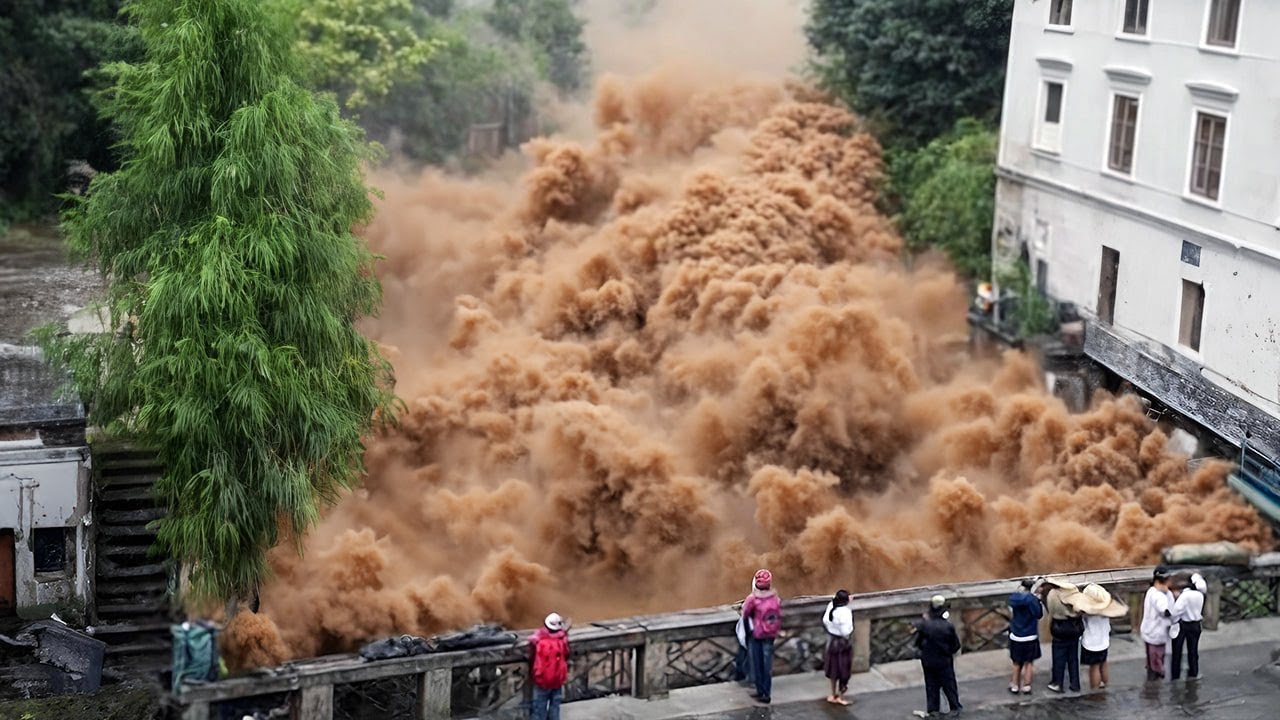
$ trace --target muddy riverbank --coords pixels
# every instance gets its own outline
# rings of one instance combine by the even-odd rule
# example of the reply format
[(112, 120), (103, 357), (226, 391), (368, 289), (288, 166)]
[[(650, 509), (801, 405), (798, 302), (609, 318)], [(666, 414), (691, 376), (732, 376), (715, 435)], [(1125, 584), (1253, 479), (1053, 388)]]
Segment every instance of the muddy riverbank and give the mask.
[(19, 345), (28, 342), (25, 338), (31, 330), (45, 323), (64, 321), (91, 302), (102, 287), (96, 275), (70, 256), (63, 237), (55, 226), (23, 224), (11, 226), (0, 238), (0, 343)]

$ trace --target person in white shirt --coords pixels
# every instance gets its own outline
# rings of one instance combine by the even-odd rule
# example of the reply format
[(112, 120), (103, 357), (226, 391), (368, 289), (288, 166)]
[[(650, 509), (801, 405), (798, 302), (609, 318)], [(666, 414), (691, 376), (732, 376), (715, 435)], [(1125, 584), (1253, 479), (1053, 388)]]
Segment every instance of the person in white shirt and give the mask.
[(1191, 575), (1190, 586), (1175, 593), (1176, 598), (1173, 608), (1173, 616), (1178, 625), (1177, 634), (1173, 641), (1171, 677), (1174, 681), (1180, 678), (1184, 644), (1187, 651), (1187, 680), (1199, 679), (1199, 666), (1198, 645), (1202, 630), (1203, 608), (1207, 586), (1203, 577), (1198, 572)]
[(849, 639), (854, 629), (853, 618), (849, 603), (849, 593), (841, 588), (835, 595), (824, 611), (823, 623), (829, 637), (824, 662), (825, 675), (830, 681), (831, 693), (826, 699), (829, 703), (846, 706), (850, 704), (843, 696), (847, 691), (851, 673), (852, 647)]
[(1080, 661), (1089, 668), (1090, 687), (1094, 690), (1105, 688), (1109, 682), (1109, 667), (1108, 658), (1111, 618), (1122, 617), (1129, 611), (1125, 605), (1111, 596), (1109, 592), (1099, 585), (1091, 583), (1082, 590), (1065, 598), (1065, 602), (1082, 615), (1084, 623)]
[(1164, 679), (1166, 646), (1170, 639), (1170, 628), (1172, 624), (1173, 599), (1169, 591), (1169, 570), (1162, 565), (1155, 568), (1152, 585), (1145, 594), (1143, 616), (1140, 628), (1140, 633), (1146, 646), (1146, 665), (1148, 681)]

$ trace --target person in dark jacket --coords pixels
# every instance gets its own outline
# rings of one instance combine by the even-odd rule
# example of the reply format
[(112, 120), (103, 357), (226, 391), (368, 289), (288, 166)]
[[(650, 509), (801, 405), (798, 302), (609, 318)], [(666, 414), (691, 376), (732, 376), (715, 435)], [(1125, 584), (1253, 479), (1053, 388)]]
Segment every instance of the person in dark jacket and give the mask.
[(1043, 607), (1039, 597), (1034, 594), (1035, 581), (1031, 578), (1022, 579), (1019, 589), (1011, 595), (1008, 602), (1011, 612), (1009, 635), (1009, 650), (1013, 668), (1009, 689), (1009, 693), (1022, 693), (1029, 694), (1032, 690), (1033, 664), (1042, 655), (1038, 635), (1038, 622), (1043, 614)]
[[(961, 644), (954, 626), (948, 621), (947, 602), (943, 596), (937, 594), (931, 598), (929, 609), (920, 620), (914, 622), (915, 643), (920, 656), (925, 682), (927, 714), (940, 712), (940, 693), (945, 694), (951, 713), (959, 712), (962, 708), (959, 700), (957, 683), (954, 670), (954, 655), (960, 651)], [(916, 715), (925, 715), (917, 710)]]

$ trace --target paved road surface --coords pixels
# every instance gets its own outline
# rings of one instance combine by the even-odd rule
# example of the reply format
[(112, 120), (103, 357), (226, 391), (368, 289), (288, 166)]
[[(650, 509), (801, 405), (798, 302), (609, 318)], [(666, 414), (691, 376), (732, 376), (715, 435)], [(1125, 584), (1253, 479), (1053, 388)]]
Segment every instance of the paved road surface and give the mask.
[[(1112, 685), (1103, 693), (1058, 696), (1045, 690), (1049, 675), (1048, 648), (1036, 667), (1035, 690), (1031, 696), (1012, 696), (1006, 691), (1010, 664), (1005, 650), (963, 654), (956, 663), (964, 712), (960, 717), (987, 720), (1104, 720), (1166, 720), (1193, 717), (1215, 720), (1280, 720), (1280, 668), (1273, 665), (1272, 651), (1280, 650), (1280, 617), (1225, 624), (1202, 637), (1202, 681), (1146, 684), (1143, 646), (1129, 635), (1112, 637)], [(871, 720), (912, 718), (912, 711), (925, 708), (922, 678), (918, 661), (879, 664), (869, 672), (854, 675), (851, 684), (852, 705), (846, 709), (823, 702), (827, 682), (818, 672), (774, 678), (774, 703), (766, 708), (752, 704), (745, 688), (732, 683), (675, 690), (666, 698), (647, 701), (624, 696), (564, 705), (564, 720), (765, 720)]]
[[(1272, 720), (1280, 717), (1280, 667), (1271, 666), (1271, 652), (1278, 646), (1274, 643), (1263, 643), (1202, 653), (1202, 680), (1146, 683), (1142, 661), (1128, 660), (1112, 666), (1113, 685), (1103, 692), (1059, 696), (1043, 689), (1047, 679), (1041, 671), (1035, 692), (1027, 699), (1017, 699), (1007, 693), (1005, 680), (997, 678), (962, 683), (960, 700), (966, 707), (960, 717), (975, 720), (1100, 720), (1104, 719), (1151, 720), (1191, 717), (1218, 720)], [(782, 720), (910, 718), (913, 710), (924, 708), (923, 688), (906, 688), (862, 695), (848, 708), (835, 707), (821, 700), (788, 703), (724, 712), (684, 716), (689, 720), (753, 720), (767, 718)]]

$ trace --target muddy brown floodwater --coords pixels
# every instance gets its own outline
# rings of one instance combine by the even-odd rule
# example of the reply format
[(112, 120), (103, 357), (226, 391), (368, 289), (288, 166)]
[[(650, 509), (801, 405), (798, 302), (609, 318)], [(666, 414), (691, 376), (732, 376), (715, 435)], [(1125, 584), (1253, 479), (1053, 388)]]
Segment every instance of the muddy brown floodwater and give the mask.
[(1097, 398), (1091, 410), (1075, 415), (1045, 390), (1035, 362), (1015, 352), (989, 363), (965, 356), (965, 286), (944, 263), (927, 260), (903, 267), (900, 237), (875, 206), (882, 168), (879, 146), (854, 116), (783, 82), (746, 81), (673, 65), (636, 78), (606, 77), (595, 90), (593, 135), (583, 140), (540, 138), (525, 146), (528, 168), (521, 178), (376, 177), (386, 195), (365, 235), (383, 261), (384, 313), (364, 326), (393, 360), (405, 409), (398, 427), (369, 441), (365, 488), (345, 497), (308, 537), (301, 559), (288, 542), (272, 554), (275, 578), (262, 589), (262, 614), (241, 613), (227, 631), (230, 662), (250, 665), (353, 648), (370, 638), (406, 632), (425, 634), (482, 620), (530, 628), (552, 609), (581, 621), (737, 601), (755, 569), (770, 566), (783, 595), (851, 591), (1150, 562), (1166, 544), (1224, 538), (1269, 546), (1269, 529), (1224, 484), (1227, 463), (1208, 461), (1192, 471), (1132, 398)]

